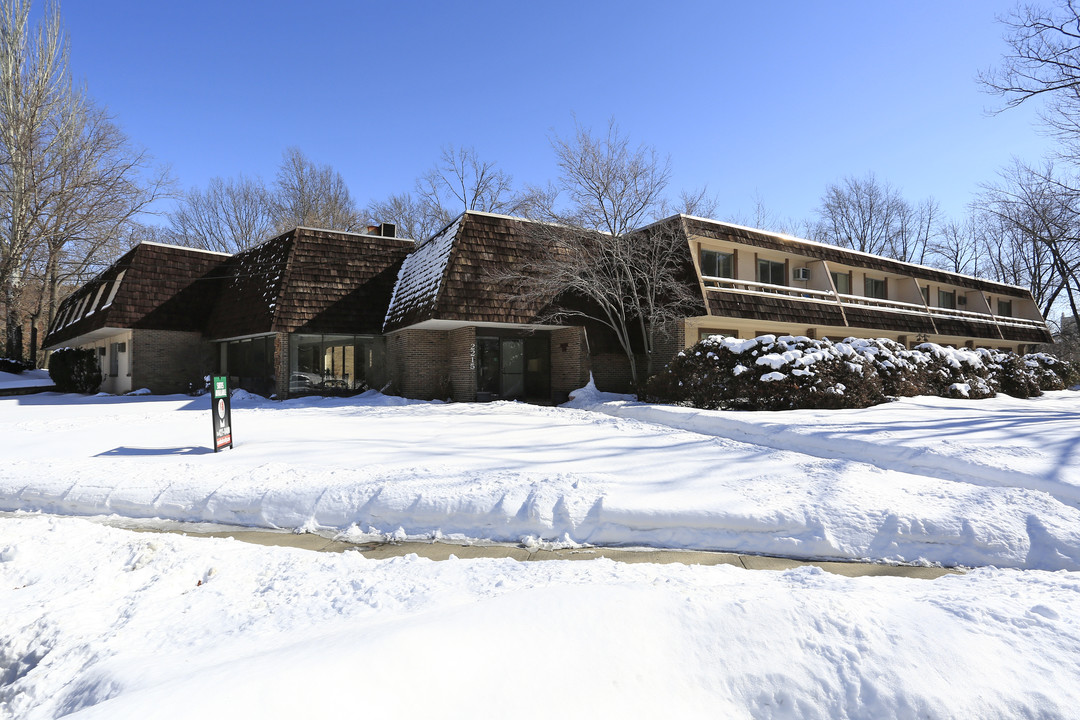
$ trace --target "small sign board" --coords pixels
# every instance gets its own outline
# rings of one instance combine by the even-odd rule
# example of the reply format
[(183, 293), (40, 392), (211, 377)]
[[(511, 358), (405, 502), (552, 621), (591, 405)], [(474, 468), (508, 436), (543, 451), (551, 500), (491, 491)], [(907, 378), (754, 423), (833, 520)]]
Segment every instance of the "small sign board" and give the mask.
[(233, 447), (231, 428), (231, 407), (230, 398), (227, 386), (227, 378), (222, 376), (214, 376), (212, 380), (212, 387), (211, 398), (214, 436), (214, 449), (215, 453), (222, 449)]

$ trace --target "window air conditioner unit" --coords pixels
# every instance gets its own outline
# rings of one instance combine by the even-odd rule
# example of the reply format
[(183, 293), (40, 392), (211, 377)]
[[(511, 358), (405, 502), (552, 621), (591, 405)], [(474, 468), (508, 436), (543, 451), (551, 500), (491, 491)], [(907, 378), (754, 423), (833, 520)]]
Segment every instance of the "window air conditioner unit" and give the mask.
[(804, 268), (794, 268), (794, 280), (808, 281), (810, 278), (810, 272), (809, 268), (802, 267)]

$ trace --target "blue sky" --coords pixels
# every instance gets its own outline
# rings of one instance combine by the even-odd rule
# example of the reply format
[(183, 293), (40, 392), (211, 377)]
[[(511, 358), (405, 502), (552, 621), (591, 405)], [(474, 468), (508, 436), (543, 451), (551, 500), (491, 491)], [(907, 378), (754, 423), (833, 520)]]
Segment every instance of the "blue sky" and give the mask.
[(721, 198), (718, 217), (748, 216), (758, 196), (774, 214), (795, 219), (811, 216), (827, 184), (870, 172), (900, 188), (910, 201), (933, 195), (949, 215), (960, 215), (975, 192), (1014, 156), (1037, 161), (1053, 146), (1036, 128), (1034, 108), (988, 116), (998, 100), (980, 91), (974, 75), (997, 62), (1006, 48), (996, 19), (1015, 3), (996, 0), (877, 2), (430, 2), (216, 2), (148, 3), (143, 0), (68, 1), (61, 9), (71, 42), (72, 69), (96, 100), (110, 109), (131, 138), (172, 168), (182, 188), (204, 185), (211, 177), (243, 174), (272, 180), (284, 149), (293, 145), (342, 172), (359, 204), (408, 189), (448, 143), (471, 146), (522, 183), (543, 183), (557, 176), (548, 137), (573, 132), (573, 117), (599, 131), (612, 116), (634, 142), (649, 143), (672, 159), (672, 191), (706, 185)]

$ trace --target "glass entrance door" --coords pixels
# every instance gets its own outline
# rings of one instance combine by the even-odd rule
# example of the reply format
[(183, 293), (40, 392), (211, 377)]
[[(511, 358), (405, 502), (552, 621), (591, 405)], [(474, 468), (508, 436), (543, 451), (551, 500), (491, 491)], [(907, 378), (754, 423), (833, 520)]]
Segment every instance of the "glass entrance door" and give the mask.
[(547, 400), (550, 395), (550, 370), (549, 343), (546, 335), (524, 337), (478, 337), (476, 341), (477, 357), (477, 399), (528, 399)]

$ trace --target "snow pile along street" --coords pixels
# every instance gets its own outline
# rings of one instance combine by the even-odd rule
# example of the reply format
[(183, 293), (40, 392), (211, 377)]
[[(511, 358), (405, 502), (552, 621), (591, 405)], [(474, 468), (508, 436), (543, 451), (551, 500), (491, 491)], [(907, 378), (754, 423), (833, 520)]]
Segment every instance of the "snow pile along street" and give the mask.
[(343, 533), (358, 540), (369, 535), (428, 538), (450, 536), (508, 541), (649, 545), (825, 558), (1080, 570), (1080, 393), (1062, 391), (1027, 401), (1003, 397), (976, 402), (917, 397), (862, 410), (740, 413), (644, 405), (587, 391), (577, 394), (574, 408), (543, 408), (515, 403), (449, 404), (408, 401), (371, 392), (354, 399), (307, 399), (277, 403), (240, 393), (233, 399), (235, 449), (216, 455), (209, 451), (209, 401), (204, 397), (83, 397), (53, 393), (0, 400), (0, 437), (5, 438), (5, 460), (0, 466), (0, 509), (207, 522)]

